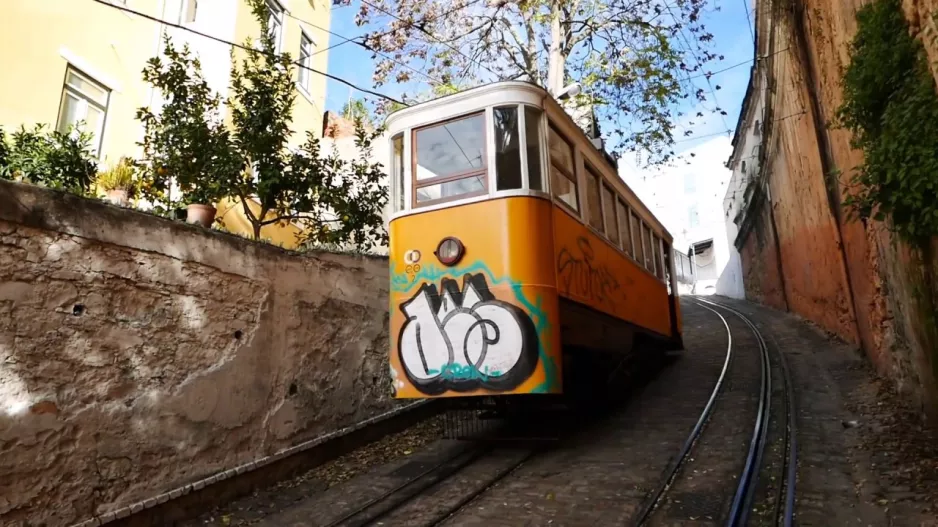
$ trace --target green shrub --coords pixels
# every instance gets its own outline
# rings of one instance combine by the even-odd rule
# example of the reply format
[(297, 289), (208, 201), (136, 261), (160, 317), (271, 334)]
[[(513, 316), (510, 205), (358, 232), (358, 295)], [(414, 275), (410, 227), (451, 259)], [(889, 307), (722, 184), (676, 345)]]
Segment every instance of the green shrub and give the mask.
[(137, 185), (135, 177), (136, 167), (132, 159), (125, 157), (121, 157), (118, 163), (98, 173), (95, 183), (97, 187), (104, 191), (119, 190), (126, 190), (129, 195), (133, 195)]
[(851, 61), (842, 80), (844, 100), (837, 112), (838, 123), (852, 132), (852, 145), (864, 152), (864, 162), (851, 177), (848, 196), (844, 200), (851, 215), (878, 220), (890, 219), (894, 230), (909, 241), (920, 242), (938, 233), (938, 132), (938, 97), (922, 44), (911, 36), (899, 0), (877, 0), (857, 12), (858, 30), (850, 46)]
[(90, 147), (91, 135), (72, 127), (67, 134), (52, 130), (47, 132), (45, 124), (40, 124), (29, 130), (22, 126), (11, 137), (11, 143), (4, 148), (5, 161), (0, 164), (0, 170), (5, 178), (33, 183), (82, 195), (87, 194), (97, 169), (97, 165)]

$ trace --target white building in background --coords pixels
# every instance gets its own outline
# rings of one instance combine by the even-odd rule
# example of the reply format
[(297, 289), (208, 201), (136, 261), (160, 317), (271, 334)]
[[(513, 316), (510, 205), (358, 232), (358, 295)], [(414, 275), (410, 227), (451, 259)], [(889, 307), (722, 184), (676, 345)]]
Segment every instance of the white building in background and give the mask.
[(726, 235), (729, 242), (730, 258), (726, 269), (717, 284), (717, 289), (720, 294), (737, 298), (745, 298), (741, 261), (735, 242), (739, 229), (740, 215), (749, 196), (750, 183), (757, 179), (760, 169), (760, 153), (762, 146), (764, 105), (766, 90), (762, 89), (762, 75), (754, 68), (751, 74), (732, 144), (733, 150), (726, 165), (732, 172), (730, 183), (726, 190), (722, 205)]
[(727, 238), (723, 203), (732, 175), (724, 163), (733, 149), (728, 138), (720, 136), (682, 153), (687, 162), (678, 160), (673, 166), (651, 171), (639, 171), (625, 163), (621, 164), (620, 175), (664, 224), (674, 237), (673, 248), (686, 254), (694, 253), (696, 281), (694, 292), (701, 294), (719, 293), (734, 296), (732, 289), (717, 284), (740, 282), (738, 289), (742, 290), (741, 272), (731, 273), (729, 278), (723, 276), (734, 253), (738, 265), (738, 254)]

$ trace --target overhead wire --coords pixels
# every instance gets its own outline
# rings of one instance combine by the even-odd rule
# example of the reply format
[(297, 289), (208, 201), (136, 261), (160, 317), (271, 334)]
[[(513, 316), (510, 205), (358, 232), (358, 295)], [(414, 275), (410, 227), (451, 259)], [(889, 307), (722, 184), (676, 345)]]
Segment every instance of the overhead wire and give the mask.
[[(346, 42), (352, 42), (362, 48), (395, 63), (420, 75), (440, 85), (445, 84), (442, 80), (436, 78), (405, 63), (379, 51), (363, 43), (354, 41), (354, 37), (350, 39), (327, 28), (318, 25), (295, 16), (286, 12), (286, 16), (295, 20), (331, 34), (340, 38), (346, 39)], [(315, 55), (315, 52), (309, 56)]]
[[(92, 0), (102, 5), (128, 13), (158, 23), (175, 28), (236, 48), (257, 53), (264, 53), (263, 51), (217, 37), (180, 24), (167, 21), (162, 19), (127, 7), (122, 5), (113, 3), (107, 0)], [(303, 64), (297, 60), (291, 63), (296, 66), (339, 82), (353, 89), (393, 102), (407, 106), (406, 103), (385, 94), (361, 87), (345, 79), (316, 69)]]

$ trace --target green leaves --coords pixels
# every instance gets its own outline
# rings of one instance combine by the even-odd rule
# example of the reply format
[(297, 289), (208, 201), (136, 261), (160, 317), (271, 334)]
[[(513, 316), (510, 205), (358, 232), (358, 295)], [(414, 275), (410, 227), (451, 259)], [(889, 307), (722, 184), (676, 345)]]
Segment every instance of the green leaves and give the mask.
[[(236, 178), (242, 171), (244, 163), (235, 148), (220, 116), (220, 98), (212, 90), (202, 75), (200, 62), (185, 45), (181, 50), (174, 47), (167, 35), (164, 42), (165, 61), (158, 57), (150, 59), (142, 72), (144, 80), (158, 90), (165, 102), (157, 115), (148, 108), (138, 108), (137, 117), (144, 125), (145, 132), (142, 144), (145, 162), (143, 170), (146, 181), (141, 189), (143, 197), (156, 204), (160, 208), (170, 209), (188, 203), (213, 204), (227, 195), (223, 183)], [(175, 181), (181, 191), (181, 196), (170, 195), (170, 181)]]
[(23, 126), (11, 136), (12, 143), (8, 144), (4, 133), (0, 130), (0, 175), (6, 179), (20, 180), (81, 195), (86, 195), (97, 169), (97, 165), (90, 147), (91, 135), (73, 126), (66, 134), (55, 130), (47, 131), (45, 124), (39, 124), (29, 131)]
[(851, 145), (864, 151), (864, 161), (851, 178), (844, 204), (848, 206), (852, 217), (871, 218), (877, 221), (891, 220), (892, 226), (903, 238), (913, 242), (921, 242), (938, 233), (938, 202), (935, 198), (938, 179), (938, 100), (935, 90), (935, 83), (920, 43), (911, 37), (898, 0), (878, 0), (863, 7), (857, 14), (858, 30), (850, 48), (851, 60), (842, 80), (844, 100), (837, 112), (838, 125), (852, 131)]

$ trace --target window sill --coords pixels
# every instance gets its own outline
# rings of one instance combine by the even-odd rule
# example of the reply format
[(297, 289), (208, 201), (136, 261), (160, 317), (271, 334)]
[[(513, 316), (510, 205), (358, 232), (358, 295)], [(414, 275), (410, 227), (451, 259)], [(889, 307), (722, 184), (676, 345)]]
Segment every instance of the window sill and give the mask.
[(303, 87), (299, 83), (295, 83), (296, 89), (303, 97), (306, 100), (316, 108), (318, 109), (318, 106), (314, 100), (311, 94)]

